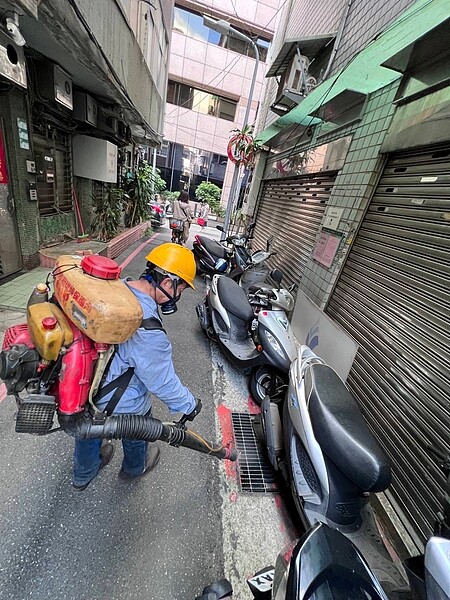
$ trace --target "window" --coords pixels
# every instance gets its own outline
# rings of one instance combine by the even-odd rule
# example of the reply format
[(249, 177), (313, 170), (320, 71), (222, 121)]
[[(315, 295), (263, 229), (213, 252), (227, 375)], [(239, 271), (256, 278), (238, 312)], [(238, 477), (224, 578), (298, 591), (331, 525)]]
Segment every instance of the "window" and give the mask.
[(235, 116), (236, 112), (236, 103), (225, 99), (220, 97), (219, 102), (219, 108), (218, 117), (229, 121), (234, 121)]
[(169, 143), (168, 141), (163, 141), (160, 148), (158, 148), (156, 152), (158, 156), (165, 157), (169, 156), (168, 155)]
[(204, 114), (216, 117), (230, 121), (234, 121), (237, 104), (236, 102), (180, 83), (169, 81), (167, 92), (167, 102), (173, 104)]
[[(213, 30), (203, 24), (203, 17), (199, 14), (180, 7), (175, 7), (173, 30), (192, 38), (205, 42), (220, 46), (249, 57), (254, 58), (254, 51), (251, 45), (242, 40), (228, 35), (224, 36)], [(252, 36), (251, 32), (247, 30), (240, 30), (236, 28), (244, 34), (252, 38), (258, 47), (261, 62), (266, 62), (268, 48), (271, 41), (264, 38)]]

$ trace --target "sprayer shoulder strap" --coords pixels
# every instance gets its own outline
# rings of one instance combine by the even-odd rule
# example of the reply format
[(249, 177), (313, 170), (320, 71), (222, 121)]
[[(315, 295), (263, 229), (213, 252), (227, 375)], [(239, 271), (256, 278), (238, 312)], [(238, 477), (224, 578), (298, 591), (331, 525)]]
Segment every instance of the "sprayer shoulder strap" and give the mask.
[[(119, 376), (107, 384), (98, 391), (94, 398), (95, 402), (111, 392), (111, 391), (115, 390), (113, 394), (105, 408), (104, 412), (108, 415), (112, 414), (126, 389), (127, 388), (134, 373), (134, 367), (130, 367)], [(156, 317), (150, 317), (152, 318), (143, 319), (139, 328), (143, 328), (147, 330), (160, 330), (165, 332), (161, 322)], [(110, 365), (115, 352), (114, 352), (109, 362), (106, 372)]]

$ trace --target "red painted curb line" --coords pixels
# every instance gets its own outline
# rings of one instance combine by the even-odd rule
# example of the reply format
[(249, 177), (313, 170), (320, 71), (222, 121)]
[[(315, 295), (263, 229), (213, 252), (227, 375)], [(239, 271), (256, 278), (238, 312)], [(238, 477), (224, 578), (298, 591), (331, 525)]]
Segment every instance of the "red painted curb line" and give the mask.
[(126, 267), (135, 257), (136, 255), (140, 253), (142, 249), (156, 238), (159, 234), (160, 233), (156, 233), (144, 242), (137, 248), (120, 264), (120, 268), (122, 269)]

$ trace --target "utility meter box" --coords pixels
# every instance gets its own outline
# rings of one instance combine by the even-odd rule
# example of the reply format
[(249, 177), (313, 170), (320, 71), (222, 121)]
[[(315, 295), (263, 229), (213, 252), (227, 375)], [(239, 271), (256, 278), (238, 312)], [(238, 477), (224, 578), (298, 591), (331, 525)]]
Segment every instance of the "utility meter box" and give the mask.
[(88, 136), (78, 135), (73, 137), (73, 175), (81, 177), (111, 183), (117, 183), (117, 146), (106, 140), (95, 138)]

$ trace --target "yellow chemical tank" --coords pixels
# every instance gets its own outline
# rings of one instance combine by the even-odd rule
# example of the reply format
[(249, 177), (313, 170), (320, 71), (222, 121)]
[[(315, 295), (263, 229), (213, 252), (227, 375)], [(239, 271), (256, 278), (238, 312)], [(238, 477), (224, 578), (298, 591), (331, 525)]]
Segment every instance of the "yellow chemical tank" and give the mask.
[(31, 337), (41, 357), (47, 361), (56, 361), (62, 347), (70, 345), (73, 340), (73, 334), (67, 319), (61, 310), (54, 304), (47, 302), (39, 302), (41, 303), (32, 304), (27, 307), (27, 322)]
[(55, 296), (63, 311), (76, 326), (95, 342), (110, 344), (122, 343), (131, 337), (140, 325), (143, 317), (142, 308), (136, 297), (119, 278), (120, 268), (113, 260), (100, 256), (87, 256), (82, 259), (77, 256), (64, 255), (58, 258), (53, 272)]

